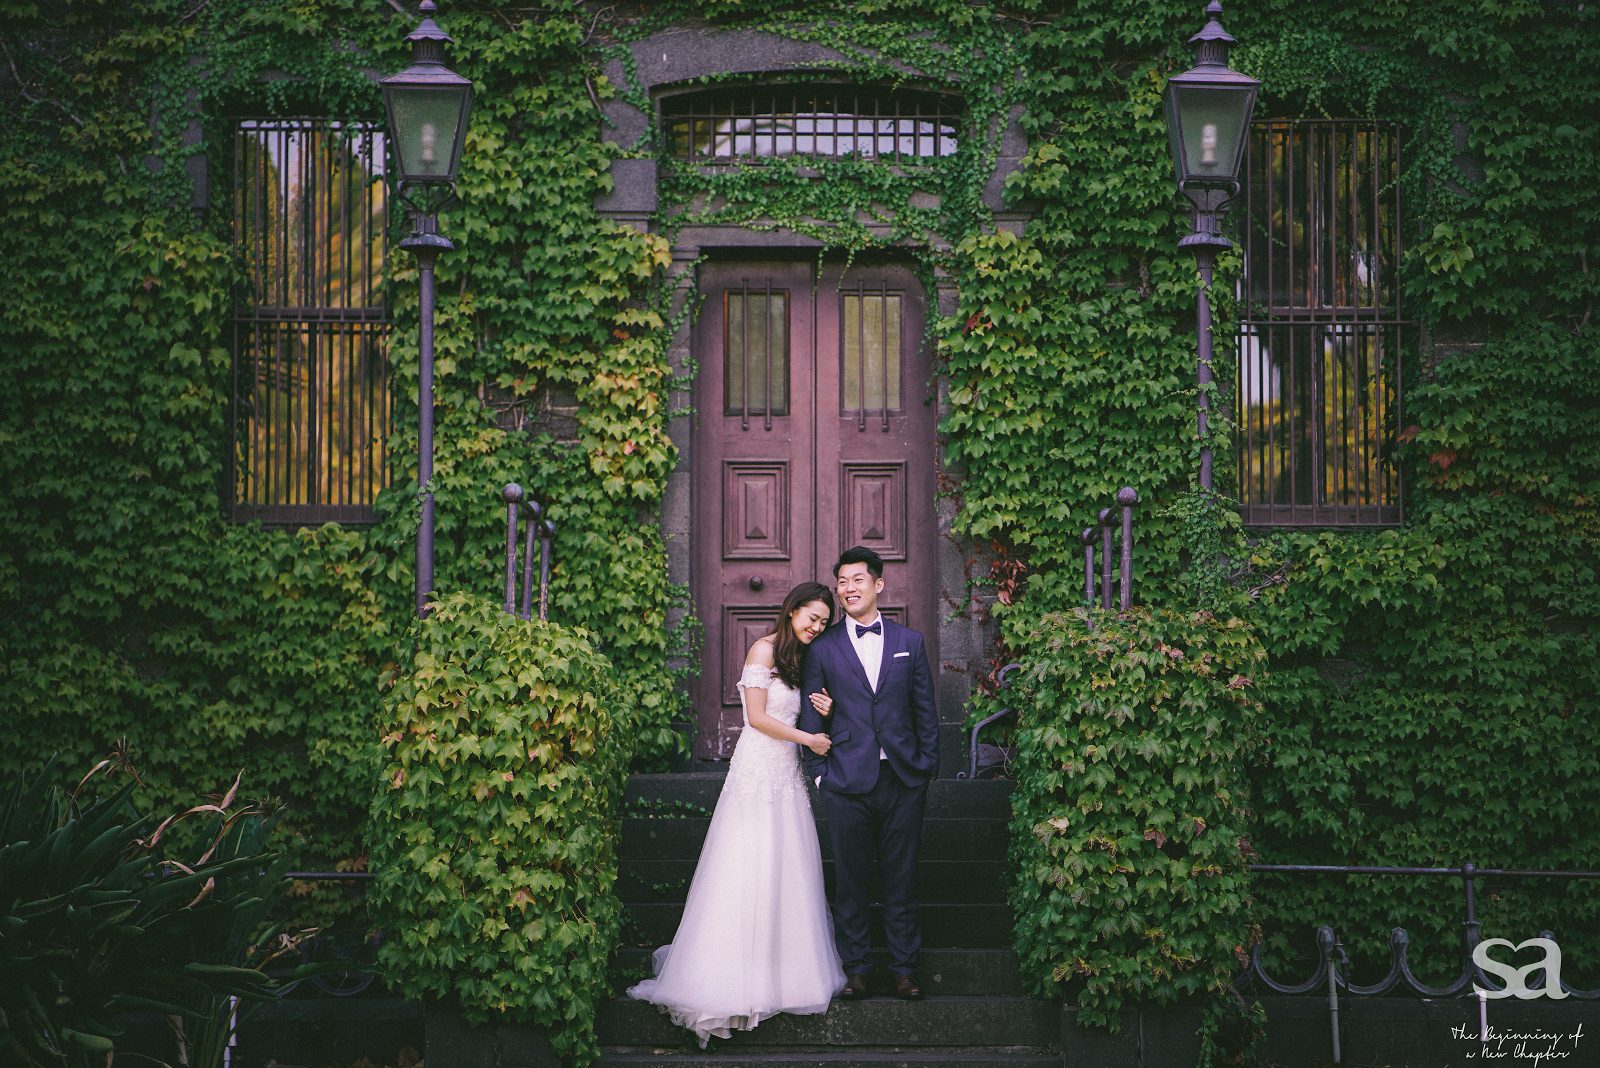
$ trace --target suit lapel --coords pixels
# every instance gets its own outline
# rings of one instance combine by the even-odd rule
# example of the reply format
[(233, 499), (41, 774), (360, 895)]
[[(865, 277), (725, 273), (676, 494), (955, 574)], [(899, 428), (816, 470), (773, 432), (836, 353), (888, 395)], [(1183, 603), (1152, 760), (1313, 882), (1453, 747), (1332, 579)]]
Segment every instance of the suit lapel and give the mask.
[(895, 652), (899, 651), (899, 639), (898, 628), (880, 613), (883, 629), (882, 655), (880, 660), (878, 680), (874, 692), (881, 692), (883, 686), (886, 679), (891, 660)]
[(849, 666), (855, 677), (868, 692), (872, 692), (872, 687), (868, 679), (847, 628), (855, 622), (848, 616), (837, 626), (838, 636), (838, 643), (841, 649), (841, 656), (847, 660)]

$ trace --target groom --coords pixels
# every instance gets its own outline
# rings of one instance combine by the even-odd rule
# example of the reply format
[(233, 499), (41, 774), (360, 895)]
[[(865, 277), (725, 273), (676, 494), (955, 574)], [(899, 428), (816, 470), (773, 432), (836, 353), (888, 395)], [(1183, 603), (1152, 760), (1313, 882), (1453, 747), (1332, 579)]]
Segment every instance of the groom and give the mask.
[[(930, 669), (921, 633), (882, 618), (877, 600), (884, 587), (882, 559), (870, 549), (857, 546), (844, 551), (835, 566), (836, 592), (848, 618), (824, 632), (810, 647), (802, 669), (800, 730), (830, 733), (832, 747), (824, 758), (802, 748), (807, 774), (817, 781), (821, 806), (829, 822), (835, 862), (834, 936), (848, 982), (838, 996), (854, 1001), (868, 994), (868, 874), (875, 859), (881, 875), (884, 923), (896, 996), (913, 1001), (923, 997), (914, 975), (921, 939), (915, 885), (922, 818), (928, 783), (938, 767), (938, 725)], [(834, 702), (826, 720), (811, 705), (811, 695), (824, 689)]]

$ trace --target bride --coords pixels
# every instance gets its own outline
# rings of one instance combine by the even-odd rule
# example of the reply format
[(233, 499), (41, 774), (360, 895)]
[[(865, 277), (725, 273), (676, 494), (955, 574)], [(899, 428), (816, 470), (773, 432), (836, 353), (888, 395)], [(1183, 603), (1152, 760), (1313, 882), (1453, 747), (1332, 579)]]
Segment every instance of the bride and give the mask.
[[(777, 1013), (822, 1014), (845, 981), (826, 906), (819, 847), (796, 744), (825, 756), (831, 743), (827, 735), (798, 731), (800, 663), (805, 647), (826, 629), (833, 611), (832, 591), (816, 582), (796, 586), (785, 598), (774, 633), (758, 639), (749, 649), (740, 683), (746, 728), (738, 739), (672, 943), (657, 950), (652, 958), (655, 976), (627, 990), (630, 997), (655, 1004), (677, 1024), (693, 1031), (703, 1049), (712, 1035), (726, 1038)], [(832, 709), (830, 697), (820, 692), (812, 702), (824, 716)]]

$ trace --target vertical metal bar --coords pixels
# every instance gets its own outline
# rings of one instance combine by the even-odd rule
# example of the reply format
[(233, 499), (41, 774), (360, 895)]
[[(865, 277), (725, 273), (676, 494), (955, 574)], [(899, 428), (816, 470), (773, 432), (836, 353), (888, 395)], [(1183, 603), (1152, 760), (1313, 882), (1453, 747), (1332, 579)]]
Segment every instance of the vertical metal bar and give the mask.
[[(770, 432), (773, 424), (772, 399), (772, 339), (771, 334), (772, 312), (772, 294), (770, 275), (766, 281), (763, 311), (763, 330), (765, 354), (765, 374), (764, 429)], [(748, 318), (748, 307), (745, 314)]]
[(1325, 476), (1326, 449), (1324, 419), (1325, 396), (1324, 379), (1327, 374), (1326, 359), (1329, 349), (1330, 327), (1320, 325), (1313, 328), (1310, 350), (1310, 372), (1308, 376), (1310, 389), (1309, 434), (1311, 490), (1311, 504), (1318, 507), (1327, 503), (1327, 490)]
[(531, 619), (533, 611), (532, 589), (533, 573), (534, 547), (538, 534), (542, 512), (536, 501), (528, 501), (524, 506), (526, 514), (521, 579), (521, 607), (519, 618), (525, 620)]
[[(241, 476), (247, 465), (241, 469), (240, 460), (240, 432), (242, 423), (239, 387), (241, 356), (242, 357), (240, 311), (236, 304), (232, 318), (232, 358), (230, 372), (231, 390), (228, 427), (229, 453), (227, 470), (229, 502), (233, 506), (242, 503), (241, 498), (248, 499), (241, 491)], [(233, 222), (231, 235), (233, 252), (244, 263), (249, 263), (242, 234), (246, 226), (248, 198), (245, 185), (241, 178), (241, 162), (244, 156), (244, 142), (243, 125), (235, 128), (232, 165), (233, 179)]]
[(858, 278), (856, 298), (858, 329), (858, 375), (857, 386), (858, 432), (865, 432), (866, 395), (865, 390), (866, 357), (864, 335), (865, 308), (864, 297), (864, 286)]
[(889, 370), (890, 360), (888, 322), (889, 308), (886, 278), (881, 283), (880, 310), (881, 356), (883, 364), (882, 433), (888, 433), (890, 428), (889, 415), (889, 389), (890, 377)]
[(1466, 917), (1463, 923), (1463, 947), (1468, 970), (1477, 969), (1473, 954), (1480, 941), (1481, 932), (1476, 910), (1476, 866), (1470, 861), (1463, 864), (1461, 868), (1465, 900)]
[(851, 131), (851, 154), (859, 157), (861, 153), (861, 132), (862, 110), (858, 93), (852, 97), (852, 106), (850, 111)]
[[(1299, 303), (1295, 290), (1296, 234), (1297, 228), (1295, 185), (1300, 138), (1293, 127), (1286, 127), (1284, 136), (1285, 146), (1284, 168), (1285, 278), (1284, 307), (1290, 307)], [(1298, 434), (1299, 395), (1298, 390), (1299, 367), (1298, 360), (1299, 324), (1292, 321), (1286, 332), (1289, 343), (1291, 389), (1285, 428), (1289, 477), (1289, 504), (1297, 507), (1300, 503), (1299, 484), (1300, 480)]]
[(1346, 504), (1352, 501), (1358, 507), (1370, 503), (1366, 485), (1366, 406), (1362, 399), (1366, 350), (1356, 306), (1366, 303), (1364, 297), (1358, 294), (1359, 222), (1359, 197), (1358, 188), (1359, 146), (1358, 129), (1354, 123), (1347, 123), (1348, 161), (1344, 183), (1348, 231), (1347, 240), (1348, 252), (1343, 265), (1347, 278), (1347, 303), (1351, 308), (1352, 337), (1349, 352), (1350, 358), (1344, 369), (1347, 418), (1352, 426), (1349, 434), (1341, 432), (1344, 471), (1342, 490)]
[[(1389, 425), (1398, 429), (1404, 425), (1404, 414), (1403, 377), (1401, 364), (1405, 344), (1402, 324), (1397, 323), (1394, 328), (1395, 345), (1392, 363), (1385, 373), (1393, 373), (1394, 387), (1394, 412), (1386, 412)], [(1393, 487), (1394, 500), (1399, 510), (1398, 519), (1403, 523), (1405, 512), (1405, 487), (1396, 464), (1390, 464), (1386, 470), (1386, 482)]]
[(1298, 463), (1299, 453), (1297, 426), (1299, 403), (1299, 382), (1298, 343), (1300, 339), (1301, 324), (1291, 322), (1284, 328), (1289, 350), (1288, 368), (1289, 387), (1286, 397), (1284, 427), (1288, 477), (1288, 494), (1287, 503), (1296, 507), (1300, 504)]
[[(355, 425), (359, 409), (359, 398), (357, 394), (361, 327), (353, 325), (346, 337), (342, 367), (343, 413), (341, 422), (344, 474), (341, 501), (354, 506), (366, 503), (359, 491), (357, 468), (361, 454), (356, 445)], [(339, 281), (340, 306), (345, 309), (358, 308), (352, 277), (353, 254), (351, 226), (351, 179), (357, 172), (353, 138), (358, 127), (352, 129), (349, 134), (341, 127), (338, 158), (339, 162), (338, 189), (340, 252)]]
[(503, 489), (501, 495), (507, 506), (506, 547), (504, 573), (504, 594), (503, 609), (507, 614), (516, 615), (516, 589), (515, 578), (517, 521), (519, 506), (523, 496), (522, 488), (517, 483), (508, 483)]
[(1212, 364), (1213, 355), (1212, 322), (1209, 298), (1209, 288), (1213, 280), (1214, 250), (1201, 246), (1196, 252), (1199, 281), (1196, 299), (1198, 338), (1197, 369), (1198, 392), (1197, 401), (1197, 430), (1201, 445), (1199, 468), (1199, 486), (1206, 491), (1213, 490), (1213, 452), (1208, 433), (1210, 399), (1208, 387), (1213, 383)]
[[(1390, 130), (1393, 148), (1391, 169), (1389, 177), (1394, 189), (1394, 205), (1390, 230), (1393, 237), (1393, 261), (1396, 267), (1396, 280), (1392, 282), (1394, 317), (1397, 324), (1402, 321), (1402, 289), (1398, 281), (1398, 268), (1403, 250), (1403, 239), (1400, 223), (1400, 184), (1398, 177), (1401, 172), (1400, 141), (1397, 129), (1391, 125)], [(1400, 361), (1403, 355), (1403, 326), (1396, 326), (1397, 342), (1394, 364), (1396, 408), (1393, 426), (1398, 430), (1403, 424), (1404, 417), (1403, 396), (1403, 377)], [(1404, 483), (1398, 481), (1400, 477), (1398, 467), (1393, 467), (1393, 476), (1396, 481), (1396, 497), (1400, 511), (1400, 518), (1403, 522), (1405, 509)]]
[[(1268, 149), (1265, 162), (1265, 256), (1267, 277), (1265, 319), (1268, 325), (1264, 331), (1269, 344), (1262, 361), (1274, 361), (1282, 368), (1284, 354), (1277, 347), (1277, 333), (1272, 327), (1276, 294), (1276, 255), (1277, 233), (1275, 228), (1277, 191), (1278, 154), (1283, 142), (1276, 126), (1268, 126)], [(1280, 372), (1276, 397), (1264, 404), (1261, 419), (1267, 468), (1266, 505), (1277, 505), (1279, 498), (1279, 470), (1283, 459), (1278, 445), (1283, 430), (1281, 414), (1285, 405), (1287, 376)]]
[(1116, 499), (1121, 510), (1120, 607), (1125, 612), (1132, 606), (1132, 506), (1138, 502), (1137, 491), (1131, 487), (1123, 487), (1117, 492)]
[[(433, 591), (434, 495), (430, 487), (433, 470), (434, 391), (434, 306), (435, 302), (434, 251), (423, 251), (418, 253), (420, 303), (419, 326), (419, 490), (422, 494), (422, 509), (417, 551), (417, 610), (419, 618), (426, 615), (427, 600)], [(437, 233), (437, 221), (430, 215), (421, 225), (426, 233)]]
[(1253, 359), (1251, 346), (1246, 343), (1250, 323), (1253, 317), (1251, 272), (1254, 249), (1255, 224), (1253, 196), (1254, 188), (1253, 174), (1257, 150), (1255, 130), (1246, 132), (1243, 179), (1241, 192), (1244, 198), (1242, 228), (1244, 251), (1241, 264), (1238, 320), (1235, 325), (1235, 363), (1236, 367), (1234, 401), (1235, 420), (1244, 428), (1244, 440), (1236, 443), (1237, 494), (1241, 503), (1247, 510), (1252, 502), (1251, 488), (1254, 456), (1254, 415), (1248, 403)]
[(556, 531), (555, 525), (546, 519), (540, 526), (540, 568), (538, 616), (541, 621), (546, 621), (548, 617), (549, 592), (552, 544)]
[(1095, 572), (1094, 549), (1096, 538), (1095, 527), (1085, 527), (1080, 534), (1080, 541), (1083, 546), (1084, 558), (1084, 598), (1087, 605), (1092, 608), (1095, 603)]
[[(1337, 243), (1339, 228), (1338, 210), (1339, 199), (1338, 147), (1340, 124), (1329, 123), (1321, 147), (1318, 199), (1321, 229), (1326, 231), (1326, 240), (1317, 242), (1319, 249), (1325, 249), (1326, 281), (1319, 289), (1327, 295), (1318, 297), (1329, 306), (1329, 317), (1337, 324), (1347, 319), (1340, 291), (1340, 268)], [(1331, 343), (1322, 350), (1333, 363), (1328, 369), (1326, 387), (1331, 393), (1321, 412), (1322, 425), (1317, 432), (1324, 454), (1325, 504), (1334, 505), (1342, 501), (1342, 437), (1339, 432), (1343, 409), (1342, 358), (1343, 326), (1335, 325), (1330, 332)], [(1341, 513), (1336, 510), (1331, 514), (1336, 521)]]
[(303, 123), (297, 129), (299, 189), (295, 226), (296, 248), (296, 268), (294, 278), (294, 304), (300, 338), (296, 378), (291, 396), (298, 407), (294, 422), (296, 447), (291, 457), (291, 477), (297, 484), (295, 504), (312, 504), (310, 472), (315, 465), (312, 449), (313, 420), (310, 405), (314, 389), (315, 327), (306, 320), (306, 305), (311, 299), (312, 236), (310, 230), (315, 201), (311, 170), (311, 138), (309, 126)]
[(1338, 991), (1339, 971), (1339, 952), (1343, 947), (1336, 940), (1328, 959), (1328, 993), (1330, 1020), (1332, 1063), (1337, 1065), (1342, 1063), (1340, 1043)]
[(1108, 507), (1100, 509), (1097, 519), (1101, 534), (1101, 607), (1108, 610), (1112, 607), (1112, 510)]

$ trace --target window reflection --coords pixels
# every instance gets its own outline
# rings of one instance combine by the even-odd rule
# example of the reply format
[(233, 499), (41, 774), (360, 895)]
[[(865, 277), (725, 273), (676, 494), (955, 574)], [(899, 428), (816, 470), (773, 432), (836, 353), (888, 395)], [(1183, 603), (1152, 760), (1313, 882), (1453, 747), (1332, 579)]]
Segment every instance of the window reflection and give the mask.
[(957, 149), (956, 121), (960, 114), (951, 98), (925, 93), (836, 90), (788, 90), (754, 89), (736, 93), (695, 94), (668, 98), (662, 105), (672, 156), (681, 161), (715, 162), (757, 158), (837, 158), (850, 157), (914, 160), (953, 155)]

